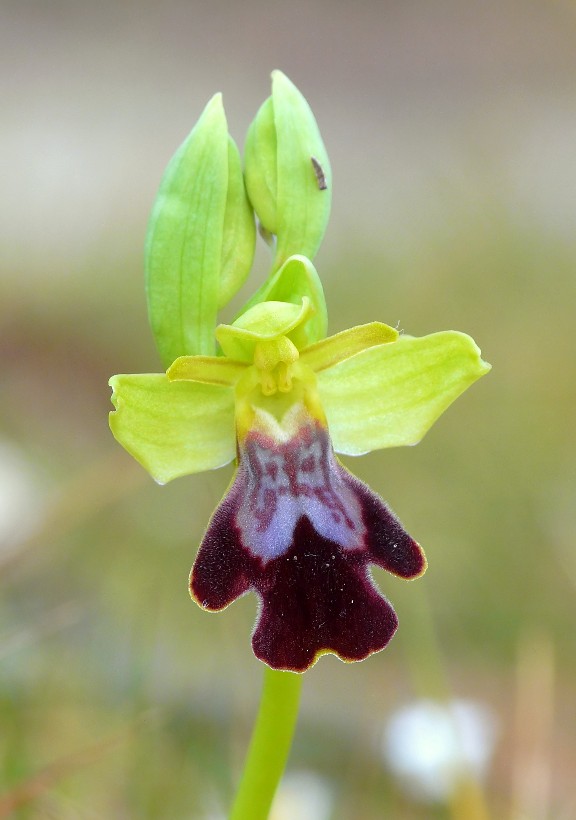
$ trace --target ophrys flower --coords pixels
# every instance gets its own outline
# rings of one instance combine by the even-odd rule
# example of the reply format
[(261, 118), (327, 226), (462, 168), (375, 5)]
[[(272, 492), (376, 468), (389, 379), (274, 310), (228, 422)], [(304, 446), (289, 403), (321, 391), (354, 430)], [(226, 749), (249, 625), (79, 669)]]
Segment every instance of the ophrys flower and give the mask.
[[(194, 599), (206, 610), (221, 610), (247, 591), (255, 591), (261, 603), (252, 642), (255, 655), (274, 668), (303, 671), (328, 651), (347, 661), (360, 660), (385, 647), (397, 628), (396, 614), (370, 578), (368, 566), (373, 563), (403, 578), (416, 578), (427, 567), (423, 552), (382, 500), (339, 462), (334, 452), (357, 455), (376, 449), (416, 443), (452, 401), (488, 369), (471, 337), (453, 330), (413, 339), (378, 321), (316, 341), (318, 316), (310, 299), (305, 295), (300, 302), (262, 301), (248, 308), (235, 322), (215, 329), (222, 356), (182, 356), (164, 374), (116, 376), (111, 379), (115, 408), (110, 424), (117, 439), (162, 483), (182, 475), (222, 466), (236, 457), (237, 468), (228, 491), (211, 518), (191, 574), (190, 587)], [(314, 272), (310, 262), (302, 257), (291, 257), (280, 272), (280, 279)]]

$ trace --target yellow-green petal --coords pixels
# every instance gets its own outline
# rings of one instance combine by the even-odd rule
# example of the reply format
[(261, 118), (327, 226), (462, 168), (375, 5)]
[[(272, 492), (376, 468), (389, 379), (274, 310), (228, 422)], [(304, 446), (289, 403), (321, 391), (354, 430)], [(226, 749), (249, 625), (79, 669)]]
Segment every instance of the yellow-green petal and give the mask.
[(195, 381), (210, 384), (234, 386), (245, 370), (247, 365), (241, 362), (234, 361), (226, 357), (192, 356), (184, 356), (178, 358), (168, 369), (166, 374), (170, 381)]
[(477, 379), (489, 371), (490, 365), (482, 361), (479, 350), (471, 337), (455, 331), (446, 331), (419, 338), (403, 336), (394, 343), (369, 348), (317, 374), (319, 394), (327, 419), (334, 448), (338, 453), (358, 455), (377, 449), (417, 443), (449, 405)]
[(301, 354), (301, 361), (316, 372), (326, 369), (350, 357), (367, 348), (396, 341), (399, 336), (398, 330), (377, 321), (348, 329), (320, 341), (306, 348)]
[(232, 388), (185, 381), (170, 381), (165, 374), (141, 374), (137, 375), (118, 375), (111, 378), (109, 383), (113, 390), (112, 401), (117, 410), (110, 413), (110, 427), (116, 439), (158, 482), (163, 484), (177, 477), (223, 466), (235, 457), (234, 396)]

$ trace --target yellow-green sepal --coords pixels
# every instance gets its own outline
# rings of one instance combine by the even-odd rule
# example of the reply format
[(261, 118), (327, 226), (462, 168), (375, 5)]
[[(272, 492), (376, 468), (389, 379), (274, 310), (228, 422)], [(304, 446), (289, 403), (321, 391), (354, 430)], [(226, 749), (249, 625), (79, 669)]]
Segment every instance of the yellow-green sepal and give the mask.
[(328, 156), (315, 119), (308, 103), (293, 83), (281, 71), (273, 71), (272, 76), (272, 95), (261, 107), (249, 129), (245, 145), (245, 171), (248, 196), (264, 228), (277, 237), (276, 251), (273, 269), (279, 268), (291, 255), (298, 253), (313, 258), (322, 240), (330, 214), (332, 178)]
[(117, 441), (161, 484), (181, 476), (223, 466), (235, 458), (236, 448), (234, 428), (234, 390), (229, 387), (186, 381), (171, 381), (163, 374), (114, 375), (109, 383), (113, 390), (112, 401), (116, 410), (110, 413), (110, 428)]
[(299, 305), (287, 302), (271, 301), (260, 302), (240, 315), (232, 325), (220, 324), (216, 330), (216, 337), (225, 356), (235, 361), (250, 363), (254, 361), (255, 348), (258, 343), (272, 341), (281, 337), (288, 337), (295, 345), (294, 336), (300, 327), (308, 321), (313, 312), (313, 308), (308, 298), (304, 297)]
[(258, 304), (266, 301), (287, 302), (300, 306), (303, 299), (307, 298), (313, 309), (308, 316), (306, 322), (299, 325), (297, 331), (292, 338), (298, 348), (302, 349), (326, 336), (328, 322), (326, 302), (320, 277), (311, 261), (304, 256), (294, 255), (287, 260), (278, 271), (273, 272), (242, 309), (238, 318)]
[(221, 95), (217, 94), (211, 99), (193, 130), (171, 160), (163, 177), (149, 223), (145, 253), (146, 285), (150, 324), (163, 362), (166, 367), (179, 355), (215, 354), (214, 332), (218, 308), (227, 302), (241, 285), (249, 271), (253, 257), (255, 234), (253, 215), (245, 193), (238, 150), (229, 137)]
[(475, 381), (490, 370), (490, 365), (481, 359), (480, 351), (471, 337), (457, 331), (446, 331), (419, 338), (402, 336), (394, 343), (370, 347), (317, 374), (317, 384), (321, 402), (327, 418), (334, 450), (343, 454), (358, 455), (380, 448), (416, 444), (449, 405)]

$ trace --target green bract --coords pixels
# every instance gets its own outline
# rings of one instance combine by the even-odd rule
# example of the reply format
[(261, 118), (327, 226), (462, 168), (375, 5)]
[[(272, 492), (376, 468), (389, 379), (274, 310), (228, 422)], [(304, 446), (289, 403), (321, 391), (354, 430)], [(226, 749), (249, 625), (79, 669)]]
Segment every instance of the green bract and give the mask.
[(211, 354), (215, 352), (214, 331), (218, 309), (228, 302), (243, 283), (251, 268), (255, 242), (255, 229), (253, 213), (246, 196), (238, 149), (229, 136), (221, 96), (217, 93), (208, 104), (194, 129), (176, 153), (166, 169), (150, 220), (145, 255), (147, 293), (150, 322), (163, 363), (166, 367), (178, 356), (186, 354)]
[(331, 197), (331, 172), (328, 157), (312, 111), (303, 96), (281, 71), (272, 73), (272, 95), (262, 106), (248, 131), (245, 148), (245, 172), (248, 195), (262, 225), (268, 233), (276, 235), (276, 253), (273, 269), (278, 269), (291, 255), (300, 254), (313, 259), (322, 240), (330, 213)]

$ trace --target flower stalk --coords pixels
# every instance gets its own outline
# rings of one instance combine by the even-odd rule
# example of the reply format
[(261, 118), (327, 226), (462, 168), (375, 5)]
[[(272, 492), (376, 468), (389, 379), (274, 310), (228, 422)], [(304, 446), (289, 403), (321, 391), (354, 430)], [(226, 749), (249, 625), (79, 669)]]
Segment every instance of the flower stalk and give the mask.
[(275, 793), (284, 771), (291, 746), (297, 720), (303, 676), (289, 672), (278, 671), (265, 666), (263, 687), (259, 711), (254, 727), (244, 769), (230, 815), (230, 820), (264, 820), (268, 817)]

